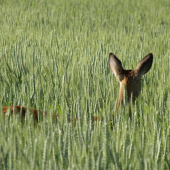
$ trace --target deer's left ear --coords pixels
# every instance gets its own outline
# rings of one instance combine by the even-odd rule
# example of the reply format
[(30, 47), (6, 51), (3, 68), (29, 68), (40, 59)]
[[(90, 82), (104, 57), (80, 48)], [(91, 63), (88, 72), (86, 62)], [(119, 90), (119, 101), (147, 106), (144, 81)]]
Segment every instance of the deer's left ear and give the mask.
[(109, 66), (112, 71), (119, 82), (121, 82), (124, 78), (124, 76), (122, 64), (120, 60), (112, 53), (110, 53), (109, 56)]
[(138, 74), (141, 76), (142, 76), (147, 73), (150, 69), (152, 65), (153, 59), (153, 55), (154, 54), (150, 53), (142, 59), (137, 66), (135, 70), (137, 73)]

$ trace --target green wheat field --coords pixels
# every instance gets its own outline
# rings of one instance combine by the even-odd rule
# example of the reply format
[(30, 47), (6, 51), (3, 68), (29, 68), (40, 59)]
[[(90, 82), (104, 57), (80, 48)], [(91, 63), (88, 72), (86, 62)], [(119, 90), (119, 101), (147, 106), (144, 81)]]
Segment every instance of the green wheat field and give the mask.
[[(164, 0), (84, 0), (7, 0), (0, 0), (0, 114), (0, 169), (11, 170), (48, 170), (61, 169), (85, 170), (122, 169), (143, 170), (170, 169), (170, 42), (170, 0)], [(154, 57), (152, 68), (142, 79), (142, 92), (136, 103), (132, 108), (133, 112), (132, 120), (129, 119), (127, 106), (116, 112), (119, 88), (119, 84), (108, 66), (108, 58), (111, 51), (121, 60), (124, 69), (135, 69), (140, 60), (149, 53), (153, 53)], [(19, 105), (49, 112), (48, 116), (37, 124), (33, 120), (32, 115), (28, 112), (24, 120), (18, 115), (12, 116), (8, 115), (4, 118), (2, 107), (12, 105)], [(110, 120), (114, 112), (116, 114), (112, 131)], [(53, 120), (54, 113), (61, 115), (57, 122)], [(98, 116), (98, 121), (93, 123), (92, 116)], [(75, 116), (79, 118), (76, 125), (73, 121)]]

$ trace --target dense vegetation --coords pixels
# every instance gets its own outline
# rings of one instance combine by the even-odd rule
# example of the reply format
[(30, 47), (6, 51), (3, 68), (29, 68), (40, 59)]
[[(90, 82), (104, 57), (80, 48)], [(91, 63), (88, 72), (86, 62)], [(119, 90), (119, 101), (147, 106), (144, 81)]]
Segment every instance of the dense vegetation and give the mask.
[[(133, 0), (91, 0), (84, 1), (72, 0), (68, 1), (50, 0), (21, 0), (0, 0), (0, 95), (0, 110), (3, 106), (12, 105), (20, 105), (48, 111), (50, 115), (44, 120), (35, 125), (29, 112), (23, 122), (19, 116), (8, 116), (4, 119), (2, 111), (0, 115), (0, 169), (170, 169), (170, 89), (169, 85), (170, 75), (170, 0), (141, 0), (137, 1)], [(128, 117), (128, 112), (126, 108), (116, 112), (113, 130), (110, 129), (110, 117), (116, 110), (118, 96), (119, 84), (108, 67), (108, 58), (110, 51), (121, 59), (123, 66), (127, 69), (134, 69), (140, 60), (151, 51), (155, 55), (152, 68), (143, 79), (143, 86), (141, 95), (133, 109), (133, 116), (131, 122)], [(68, 119), (78, 117), (79, 121), (74, 126), (74, 123), (68, 123)], [(52, 114), (59, 114), (60, 118), (56, 124), (53, 120)], [(99, 120), (93, 124), (91, 116), (97, 116)]]

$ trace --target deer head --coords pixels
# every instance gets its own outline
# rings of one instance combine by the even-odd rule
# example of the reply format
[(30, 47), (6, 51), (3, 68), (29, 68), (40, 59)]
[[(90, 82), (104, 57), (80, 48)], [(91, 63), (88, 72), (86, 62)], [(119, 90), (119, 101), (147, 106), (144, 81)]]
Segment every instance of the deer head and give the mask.
[[(147, 73), (150, 69), (152, 65), (153, 59), (153, 55), (154, 54), (150, 53), (142, 59), (134, 70), (125, 70), (122, 66), (122, 64), (120, 60), (112, 53), (110, 53), (109, 58), (109, 66), (112, 71), (119, 82), (120, 84), (119, 96), (117, 110), (119, 110), (120, 104), (123, 100), (123, 92), (124, 86), (126, 91), (128, 103), (132, 100), (133, 104), (135, 103), (136, 97), (137, 99), (141, 92), (141, 79), (143, 75)], [(131, 108), (129, 111), (129, 115), (131, 118)]]

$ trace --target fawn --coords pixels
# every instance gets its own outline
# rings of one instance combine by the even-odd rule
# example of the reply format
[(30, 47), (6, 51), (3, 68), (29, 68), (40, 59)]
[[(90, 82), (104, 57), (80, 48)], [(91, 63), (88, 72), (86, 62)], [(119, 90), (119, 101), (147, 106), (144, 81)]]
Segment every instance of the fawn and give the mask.
[[(135, 70), (125, 70), (123, 69), (121, 61), (112, 53), (110, 53), (109, 56), (109, 66), (112, 71), (119, 82), (120, 83), (119, 96), (117, 110), (119, 110), (120, 104), (123, 100), (123, 89), (125, 85), (125, 87), (127, 94), (128, 104), (129, 102), (130, 104), (131, 98), (134, 105), (136, 98), (140, 95), (141, 89), (141, 77), (149, 71), (152, 65), (153, 59), (153, 55), (154, 54), (150, 53), (140, 61)], [(32, 114), (33, 112), (33, 117), (38, 123), (38, 113), (43, 115), (47, 115), (48, 113), (43, 111), (39, 111), (35, 109), (25, 107), (21, 106), (5, 106), (7, 107), (3, 107), (3, 110), (4, 116), (7, 112), (9, 108), (10, 114), (11, 114), (15, 113), (13, 112), (20, 113), (23, 118), (25, 117), (27, 110), (29, 110)], [(92, 120), (94, 122), (98, 120), (98, 118), (94, 116)], [(131, 118), (131, 108), (129, 111), (129, 115)], [(59, 116), (60, 115), (55, 115), (56, 120)], [(74, 118), (74, 122), (78, 120), (78, 118)], [(69, 122), (71, 121), (69, 118)], [(102, 119), (103, 121), (103, 116)]]
[(121, 61), (112, 53), (110, 53), (109, 56), (109, 66), (112, 71), (119, 82), (120, 83), (119, 96), (117, 108), (117, 110), (119, 110), (120, 104), (123, 103), (123, 93), (124, 85), (126, 90), (128, 105), (129, 103), (129, 116), (131, 119), (131, 109), (130, 105), (131, 99), (133, 104), (134, 104), (136, 99), (140, 95), (141, 91), (141, 79), (143, 75), (147, 73), (150, 69), (152, 65), (153, 59), (153, 55), (151, 52), (142, 59), (134, 70), (127, 70), (123, 69)]

